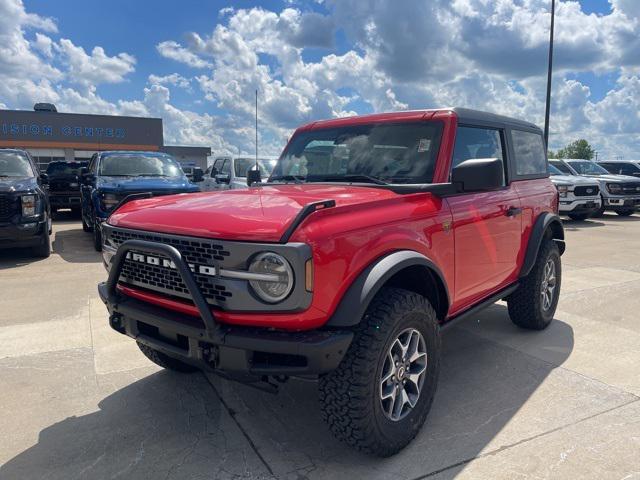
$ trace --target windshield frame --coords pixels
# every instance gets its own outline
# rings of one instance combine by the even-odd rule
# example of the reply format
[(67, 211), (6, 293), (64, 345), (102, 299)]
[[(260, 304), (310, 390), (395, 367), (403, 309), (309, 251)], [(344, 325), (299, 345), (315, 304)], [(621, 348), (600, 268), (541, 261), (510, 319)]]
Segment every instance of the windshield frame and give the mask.
[[(439, 119), (435, 120), (421, 120), (389, 121), (382, 121), (367, 123), (357, 123), (334, 127), (307, 129), (296, 131), (279, 158), (267, 182), (273, 184), (282, 182), (277, 178), (296, 177), (284, 182), (292, 181), (296, 183), (333, 184), (351, 185), (384, 188), (388, 188), (399, 192), (421, 190), (438, 184), (433, 183), (437, 169), (446, 127), (445, 122)], [(397, 181), (397, 178), (380, 177), (364, 172), (351, 172), (302, 175), (282, 172), (282, 164), (286, 156), (294, 147), (295, 141), (302, 136), (309, 136), (334, 131), (338, 132), (334, 137), (332, 148), (336, 145), (344, 145), (344, 143), (334, 143), (343, 135), (348, 135), (350, 129), (368, 129), (367, 137), (373, 128), (380, 127), (394, 127), (398, 126), (403, 127), (416, 126), (421, 126), (432, 130), (429, 137), (416, 136), (418, 143), (425, 138), (431, 142), (428, 151), (429, 158), (426, 160), (432, 165), (427, 165), (425, 171), (425, 178), (407, 176), (408, 182)], [(398, 145), (392, 144), (380, 146), (391, 148), (403, 148)], [(320, 180), (329, 176), (332, 180)], [(314, 138), (305, 144), (310, 145)], [(324, 139), (315, 139), (320, 143)], [(341, 135), (340, 130), (345, 130)]]
[(33, 178), (37, 177), (38, 173), (29, 155), (25, 152), (9, 150), (0, 151), (0, 155), (7, 154), (12, 154), (19, 157), (23, 158), (27, 165), (31, 173), (26, 175), (7, 175), (0, 171), (0, 177), (9, 178)]
[[(125, 177), (129, 178), (142, 177), (175, 178), (185, 178), (186, 175), (178, 161), (170, 155), (159, 152), (114, 152), (101, 156), (97, 166), (97, 175), (103, 177)], [(138, 174), (116, 174), (103, 171), (105, 161), (113, 157), (139, 157), (160, 158), (169, 162), (177, 167), (178, 173), (177, 175), (146, 174), (142, 173)]]

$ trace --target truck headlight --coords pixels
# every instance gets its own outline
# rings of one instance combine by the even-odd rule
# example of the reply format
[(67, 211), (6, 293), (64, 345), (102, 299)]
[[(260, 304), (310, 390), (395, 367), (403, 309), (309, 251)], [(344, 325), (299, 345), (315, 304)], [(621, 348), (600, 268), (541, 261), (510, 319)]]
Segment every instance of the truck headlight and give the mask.
[(249, 281), (250, 284), (255, 293), (263, 300), (268, 303), (276, 303), (285, 299), (289, 294), (293, 288), (294, 280), (292, 268), (286, 259), (280, 255), (272, 252), (262, 252), (255, 256), (250, 265), (249, 270), (256, 278)]
[(608, 191), (613, 194), (621, 194), (622, 192), (622, 188), (620, 185), (620, 184), (611, 183), (607, 183), (606, 186)]
[(24, 217), (31, 217), (36, 215), (36, 195), (21, 195), (22, 215)]
[(105, 210), (109, 210), (116, 206), (119, 202), (117, 195), (113, 194), (103, 194), (102, 199), (102, 203), (105, 209)]
[(566, 197), (569, 190), (569, 187), (566, 185), (557, 185), (556, 187), (558, 191), (560, 197)]

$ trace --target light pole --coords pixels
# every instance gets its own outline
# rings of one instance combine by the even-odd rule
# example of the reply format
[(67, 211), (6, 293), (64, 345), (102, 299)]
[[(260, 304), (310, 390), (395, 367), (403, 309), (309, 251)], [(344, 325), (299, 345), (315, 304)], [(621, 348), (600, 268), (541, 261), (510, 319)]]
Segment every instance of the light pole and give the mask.
[(555, 5), (555, 0), (551, 0), (551, 13), (550, 36), (549, 44), (548, 65), (547, 87), (546, 96), (545, 124), (544, 129), (544, 135), (545, 143), (548, 149), (549, 128), (550, 106), (552, 77), (553, 55), (554, 29)]

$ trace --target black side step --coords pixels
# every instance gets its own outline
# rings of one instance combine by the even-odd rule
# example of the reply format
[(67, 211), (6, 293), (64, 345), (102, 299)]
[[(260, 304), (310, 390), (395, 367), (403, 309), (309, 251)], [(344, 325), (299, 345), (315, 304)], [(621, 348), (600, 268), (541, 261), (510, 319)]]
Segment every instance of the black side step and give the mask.
[(519, 287), (519, 283), (515, 283), (497, 293), (478, 304), (448, 320), (440, 325), (440, 331), (443, 332), (463, 321), (476, 314), (512, 293)]

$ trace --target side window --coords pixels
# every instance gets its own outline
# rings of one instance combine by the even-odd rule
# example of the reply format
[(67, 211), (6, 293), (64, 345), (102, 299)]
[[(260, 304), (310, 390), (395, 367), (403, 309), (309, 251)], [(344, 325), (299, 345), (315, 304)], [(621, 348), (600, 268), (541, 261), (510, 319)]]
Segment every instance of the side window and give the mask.
[(626, 175), (637, 175), (638, 173), (638, 168), (631, 164), (621, 164), (619, 169), (621, 174)]
[(224, 162), (220, 171), (221, 174), (226, 175), (230, 175), (231, 171), (231, 159), (226, 159)]
[[(453, 155), (452, 168), (458, 165), (466, 160), (478, 158), (499, 158), (503, 163), (503, 171), (504, 169), (504, 158), (503, 149), (502, 132), (496, 129), (491, 129), (475, 127), (466, 127), (462, 126), (457, 129), (455, 146)], [(503, 175), (503, 186), (505, 183)]]
[(94, 154), (91, 159), (88, 166), (88, 171), (91, 173), (96, 174), (97, 157), (99, 157), (95, 154)]
[(214, 161), (213, 167), (210, 172), (212, 177), (216, 176), (215, 175), (220, 173), (224, 159), (219, 158)]
[(547, 175), (547, 162), (544, 149), (544, 144), (541, 134), (517, 130), (512, 130), (511, 133), (515, 157), (516, 171), (516, 175)]

